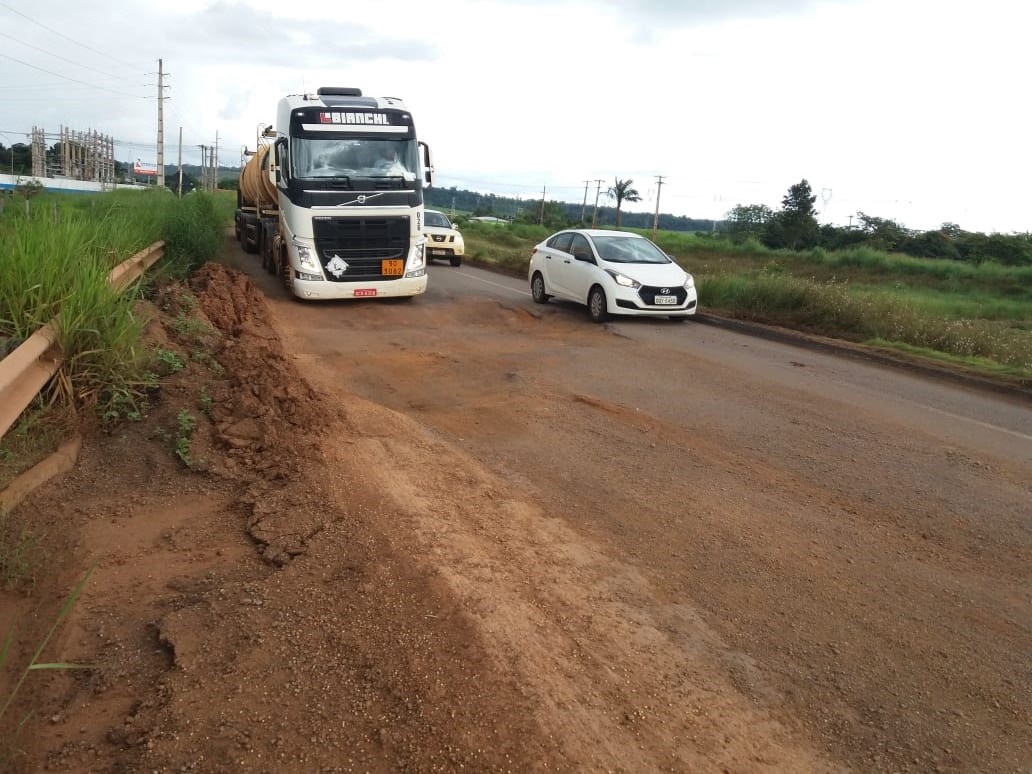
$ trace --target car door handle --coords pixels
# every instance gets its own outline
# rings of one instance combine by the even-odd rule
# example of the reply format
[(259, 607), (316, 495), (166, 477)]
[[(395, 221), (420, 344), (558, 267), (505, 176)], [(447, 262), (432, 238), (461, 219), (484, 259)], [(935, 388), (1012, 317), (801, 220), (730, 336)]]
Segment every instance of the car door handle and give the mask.
[(572, 262), (568, 259), (565, 259), (564, 262), (565, 264), (569, 264)]

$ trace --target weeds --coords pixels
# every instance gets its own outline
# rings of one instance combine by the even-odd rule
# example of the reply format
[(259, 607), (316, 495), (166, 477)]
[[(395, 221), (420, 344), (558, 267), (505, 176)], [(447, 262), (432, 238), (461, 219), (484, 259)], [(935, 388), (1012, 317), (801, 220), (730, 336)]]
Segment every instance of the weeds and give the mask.
[(210, 420), (212, 417), (213, 401), (212, 397), (208, 392), (206, 386), (202, 385), (201, 387), (198, 401), (199, 407), (203, 415)]
[(190, 449), (193, 432), (196, 424), (196, 420), (190, 412), (184, 408), (179, 411), (177, 415), (177, 431), (175, 441), (175, 452), (177, 457), (191, 470), (195, 469), (195, 463), (190, 454)]
[[(40, 657), (52, 638), (58, 627), (67, 618), (68, 614), (79, 598), (94, 570), (95, 565), (89, 568), (83, 577), (74, 587), (44, 638), (40, 642), (29, 662), (20, 672), (17, 680), (0, 707), (0, 722), (2, 722), (7, 711), (11, 706), (30, 672), (44, 670), (73, 670), (92, 669), (92, 665), (87, 665), (64, 662), (40, 662)], [(13, 629), (8, 632), (0, 649), (0, 669), (4, 668), (7, 664), (14, 639)], [(27, 714), (16, 726), (19, 730), (28, 718)]]
[(172, 350), (158, 349), (155, 355), (155, 359), (166, 375), (180, 371), (186, 366), (179, 354)]
[(42, 564), (43, 550), (39, 537), (24, 525), (16, 523), (6, 511), (0, 510), (0, 586), (8, 590), (27, 583), (34, 584), (37, 568)]

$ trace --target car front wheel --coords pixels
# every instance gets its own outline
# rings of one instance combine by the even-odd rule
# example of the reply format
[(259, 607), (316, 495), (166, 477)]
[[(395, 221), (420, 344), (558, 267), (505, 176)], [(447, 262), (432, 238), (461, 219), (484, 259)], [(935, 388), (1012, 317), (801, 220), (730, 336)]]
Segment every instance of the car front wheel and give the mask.
[(590, 290), (588, 298), (588, 309), (591, 320), (596, 323), (602, 323), (607, 319), (608, 315), (606, 295), (603, 289), (596, 285)]
[(462, 256), (454, 256), (454, 255), (450, 257), (450, 265), (453, 267), (459, 267), (462, 262)]
[(543, 278), (540, 273), (535, 273), (532, 278), (531, 283), (532, 298), (536, 303), (543, 304), (548, 302), (551, 296), (545, 292), (545, 287)]

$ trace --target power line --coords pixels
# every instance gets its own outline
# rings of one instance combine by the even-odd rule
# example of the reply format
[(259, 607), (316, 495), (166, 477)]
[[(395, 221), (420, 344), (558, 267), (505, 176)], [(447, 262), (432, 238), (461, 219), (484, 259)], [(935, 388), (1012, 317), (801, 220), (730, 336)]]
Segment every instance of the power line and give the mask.
[(0, 32), (0, 37), (4, 37), (13, 40), (23, 46), (27, 47), (69, 63), (101, 74), (117, 80), (129, 80), (123, 76), (115, 76), (103, 71), (51, 52), (39, 47), (23, 41), (13, 36)]
[(106, 87), (87, 83), (46, 69), (23, 61), (5, 54), (0, 54), (0, 56), (23, 65), (77, 84), (110, 92), (122, 96), (129, 97), (135, 99), (145, 99), (146, 97), (139, 96), (117, 91)]
[(135, 66), (118, 59), (105, 52), (97, 50), (78, 41), (41, 23), (21, 12), (0, 1), (0, 6), (38, 26), (85, 49), (102, 56), (122, 65), (129, 67)]

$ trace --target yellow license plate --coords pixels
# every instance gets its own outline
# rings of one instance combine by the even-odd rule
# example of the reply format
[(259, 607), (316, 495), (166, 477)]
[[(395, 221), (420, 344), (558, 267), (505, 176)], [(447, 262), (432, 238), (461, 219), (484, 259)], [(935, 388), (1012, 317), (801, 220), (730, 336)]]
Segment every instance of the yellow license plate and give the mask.
[(385, 276), (398, 276), (403, 274), (404, 270), (404, 261), (399, 259), (385, 259), (381, 261), (381, 273)]

